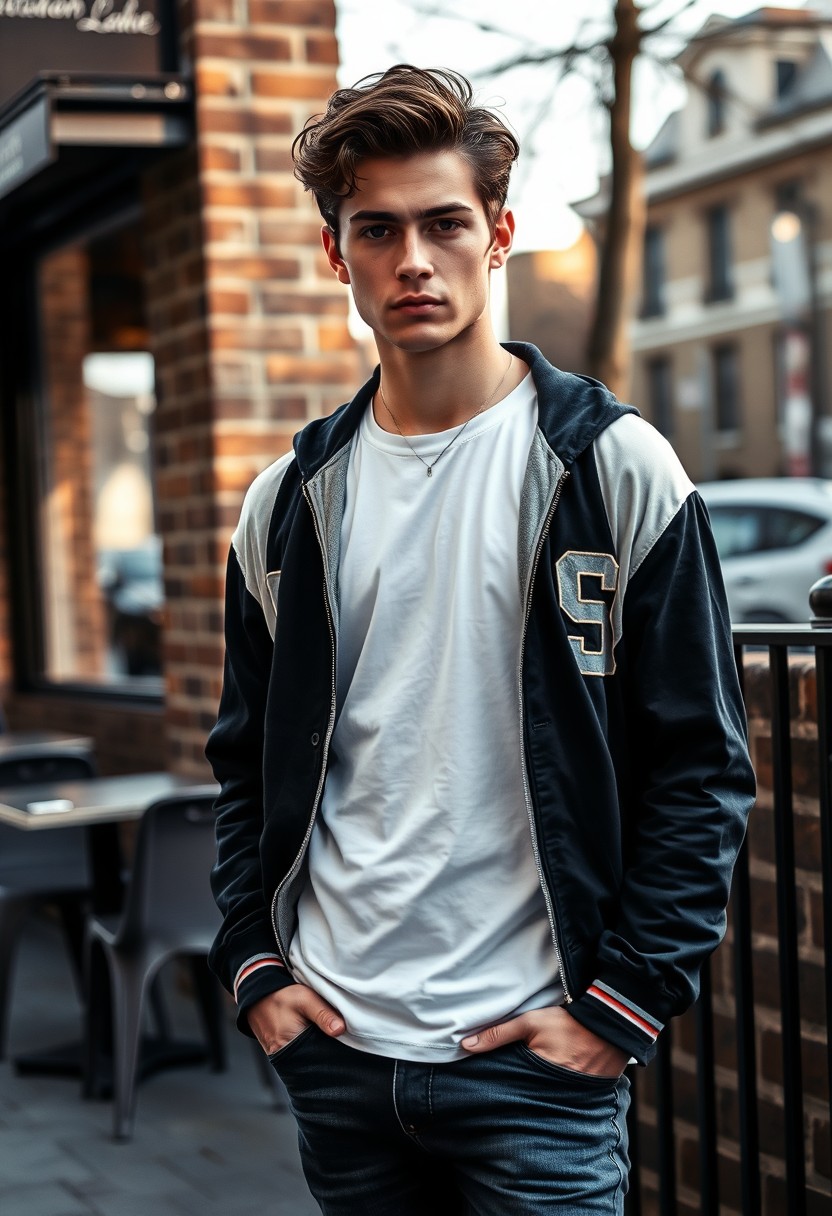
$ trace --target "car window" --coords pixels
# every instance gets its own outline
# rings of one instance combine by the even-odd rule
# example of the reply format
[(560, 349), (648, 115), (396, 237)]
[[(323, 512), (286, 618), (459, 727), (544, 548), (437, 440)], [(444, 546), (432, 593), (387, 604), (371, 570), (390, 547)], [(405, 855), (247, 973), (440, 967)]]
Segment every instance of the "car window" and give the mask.
[(767, 528), (767, 548), (786, 548), (801, 544), (822, 526), (824, 521), (816, 516), (808, 513), (790, 509), (772, 509), (768, 511)]
[(755, 507), (732, 506), (714, 506), (708, 508), (718, 553), (721, 559), (734, 556), (756, 552), (765, 547), (764, 511)]
[(788, 508), (746, 505), (713, 505), (708, 508), (718, 552), (721, 559), (769, 550), (789, 548), (803, 543), (824, 525), (825, 520), (807, 512)]

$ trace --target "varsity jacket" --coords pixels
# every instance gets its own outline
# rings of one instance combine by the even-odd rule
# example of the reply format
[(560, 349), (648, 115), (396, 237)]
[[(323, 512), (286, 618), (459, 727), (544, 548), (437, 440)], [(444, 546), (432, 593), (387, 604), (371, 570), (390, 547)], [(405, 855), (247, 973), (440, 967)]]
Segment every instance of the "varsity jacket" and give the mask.
[[(646, 1064), (662, 1026), (696, 999), (700, 966), (724, 934), (731, 873), (755, 791), (722, 580), (705, 508), (664, 438), (596, 381), (558, 371), (532, 345), (506, 344), (530, 366), (538, 393), (539, 423), (529, 454), (520, 507), (518, 570), (524, 625), (517, 665), (517, 711), (521, 719), (525, 807), (567, 1009), (580, 1023)], [(351, 444), (378, 383), (378, 371), (350, 402), (297, 434), (293, 451), (258, 476), (246, 498), (227, 564), (225, 680), (217, 720), (206, 749), (221, 789), (217, 802), (217, 858), (211, 882), (224, 921), (211, 952), (211, 967), (237, 999), (241, 1029), (247, 1030), (245, 1010), (269, 992), (294, 982), (286, 961), (305, 873), (305, 856), (326, 780), (336, 708), (339, 545)]]

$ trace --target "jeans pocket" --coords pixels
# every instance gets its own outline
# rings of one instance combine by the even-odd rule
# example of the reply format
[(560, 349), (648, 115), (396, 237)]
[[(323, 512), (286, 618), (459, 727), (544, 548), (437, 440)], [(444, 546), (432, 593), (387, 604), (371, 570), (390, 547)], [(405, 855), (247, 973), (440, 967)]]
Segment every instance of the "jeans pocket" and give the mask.
[(581, 1072), (551, 1061), (535, 1052), (523, 1042), (518, 1042), (518, 1046), (522, 1055), (529, 1061), (533, 1062), (540, 1070), (552, 1074), (565, 1082), (593, 1089), (613, 1089), (619, 1084), (621, 1077), (603, 1076)]
[(282, 1047), (276, 1051), (268, 1054), (267, 1058), (269, 1063), (277, 1067), (282, 1065), (287, 1056), (291, 1055), (300, 1044), (309, 1038), (316, 1027), (314, 1023), (309, 1023), (302, 1031)]

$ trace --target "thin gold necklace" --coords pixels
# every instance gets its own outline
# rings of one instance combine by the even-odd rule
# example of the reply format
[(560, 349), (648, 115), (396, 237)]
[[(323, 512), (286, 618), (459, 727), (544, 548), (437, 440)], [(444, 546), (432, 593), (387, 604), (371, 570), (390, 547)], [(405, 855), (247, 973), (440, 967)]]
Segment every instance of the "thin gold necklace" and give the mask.
[(381, 380), (379, 386), (381, 398), (386, 410), (400, 435), (404, 440), (411, 451), (426, 468), (428, 477), (432, 477), (433, 469), (438, 462), (456, 441), (471, 421), (478, 416), (491, 404), (505, 381), (513, 361), (513, 356), (509, 353), (509, 361), (497, 385), (478, 409), (467, 420), (440, 452), (433, 462), (429, 464), (412, 445), (409, 439), (402, 430), (398, 421), (386, 401)]

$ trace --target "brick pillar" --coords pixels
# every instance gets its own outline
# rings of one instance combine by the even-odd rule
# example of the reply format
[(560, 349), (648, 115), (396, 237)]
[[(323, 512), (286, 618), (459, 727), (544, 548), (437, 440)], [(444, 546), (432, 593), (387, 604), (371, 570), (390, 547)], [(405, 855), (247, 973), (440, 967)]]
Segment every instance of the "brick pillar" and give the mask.
[(362, 373), (346, 327), (347, 299), (324, 259), (319, 236), (320, 218), (291, 173), (291, 141), (309, 114), (321, 110), (336, 84), (335, 8), (331, 0), (184, 0), (179, 9), (184, 51), (194, 65), (196, 92), (196, 149), (154, 170), (146, 179), (148, 301), (159, 380), (157, 448), (159, 515), (164, 540), (168, 600), (165, 661), (170, 762), (177, 770), (204, 776), (203, 742), (215, 714), (221, 679), (221, 598), (228, 545), (245, 490), (259, 471), (287, 450), (297, 428), (352, 396)]

